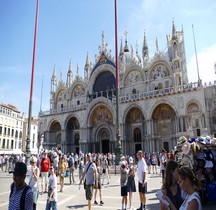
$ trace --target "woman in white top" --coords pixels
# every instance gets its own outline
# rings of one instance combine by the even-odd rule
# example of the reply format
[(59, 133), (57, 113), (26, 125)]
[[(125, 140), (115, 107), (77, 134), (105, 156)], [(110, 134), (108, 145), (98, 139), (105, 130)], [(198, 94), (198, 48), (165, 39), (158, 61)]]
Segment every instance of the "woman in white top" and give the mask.
[[(187, 193), (187, 195), (184, 200), (179, 210), (202, 210), (202, 207), (198, 191), (199, 191), (200, 185), (200, 183), (198, 179), (190, 168), (186, 167), (181, 167), (178, 172), (179, 176), (179, 184), (183, 191)], [(176, 210), (172, 204), (171, 202), (170, 205), (171, 210)]]
[(29, 174), (29, 185), (31, 188), (33, 192), (33, 210), (36, 210), (36, 206), (38, 198), (39, 193), (38, 182), (40, 171), (38, 167), (37, 166), (37, 158), (34, 156), (33, 155), (30, 161), (31, 165), (31, 170)]

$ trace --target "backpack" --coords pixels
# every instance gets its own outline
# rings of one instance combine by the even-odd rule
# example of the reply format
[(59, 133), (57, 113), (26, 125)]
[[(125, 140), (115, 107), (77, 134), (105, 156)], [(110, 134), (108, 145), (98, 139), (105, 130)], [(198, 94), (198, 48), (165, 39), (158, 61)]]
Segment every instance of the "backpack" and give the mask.
[[(20, 210), (24, 210), (25, 208), (25, 202), (26, 194), (29, 189), (31, 189), (30, 186), (26, 185), (24, 188), (24, 189), (21, 196), (20, 203)], [(10, 198), (12, 194), (14, 189), (14, 183), (12, 183), (11, 187)]]
[(68, 166), (69, 168), (73, 167), (73, 160), (71, 156), (68, 161)]

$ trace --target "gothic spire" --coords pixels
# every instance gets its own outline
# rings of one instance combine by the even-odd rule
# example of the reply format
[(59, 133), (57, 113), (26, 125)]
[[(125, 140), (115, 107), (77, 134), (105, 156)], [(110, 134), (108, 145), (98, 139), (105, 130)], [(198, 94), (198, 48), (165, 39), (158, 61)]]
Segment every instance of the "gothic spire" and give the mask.
[(124, 52), (129, 52), (129, 49), (127, 43), (127, 33), (128, 33), (125, 29), (125, 41)]
[(54, 64), (53, 74), (52, 77), (53, 79), (56, 78), (56, 68)]
[(172, 22), (172, 40), (176, 40), (176, 27), (175, 29), (174, 19)]
[(51, 80), (51, 93), (55, 92), (57, 85), (56, 69), (55, 65), (54, 64), (53, 74)]
[(150, 57), (149, 56), (148, 46), (147, 43), (145, 31), (144, 32), (144, 39), (142, 52), (143, 56), (143, 59), (146, 58)]
[(71, 86), (73, 78), (73, 74), (72, 69), (71, 58), (70, 61), (68, 70), (67, 77), (66, 86), (69, 87)]

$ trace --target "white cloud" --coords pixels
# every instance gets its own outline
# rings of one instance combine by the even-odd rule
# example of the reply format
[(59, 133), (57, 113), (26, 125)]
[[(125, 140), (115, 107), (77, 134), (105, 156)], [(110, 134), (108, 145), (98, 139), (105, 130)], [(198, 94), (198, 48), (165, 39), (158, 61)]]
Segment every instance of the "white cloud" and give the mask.
[[(197, 53), (198, 64), (199, 70), (200, 80), (201, 78), (203, 82), (214, 82), (212, 81), (216, 80), (216, 76), (214, 68), (214, 66), (216, 62), (216, 44), (213, 45), (207, 48), (202, 51)], [(188, 76), (189, 82), (194, 82), (198, 80), (198, 78), (196, 60), (195, 53), (189, 60), (187, 67), (188, 72)]]

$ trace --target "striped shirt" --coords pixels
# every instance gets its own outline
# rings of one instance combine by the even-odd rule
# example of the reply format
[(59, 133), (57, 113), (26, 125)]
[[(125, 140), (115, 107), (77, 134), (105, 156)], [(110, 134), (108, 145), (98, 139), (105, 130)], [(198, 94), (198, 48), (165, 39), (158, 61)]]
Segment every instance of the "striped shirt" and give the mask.
[[(24, 187), (21, 189), (16, 189), (15, 185), (14, 188), (10, 198), (9, 199), (9, 205), (8, 210), (21, 210), (20, 207), (21, 198), (23, 191), (25, 187)], [(25, 209), (23, 210), (33, 210), (33, 193), (31, 189), (32, 188), (29, 188), (26, 193), (25, 200)]]

